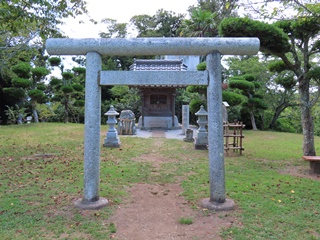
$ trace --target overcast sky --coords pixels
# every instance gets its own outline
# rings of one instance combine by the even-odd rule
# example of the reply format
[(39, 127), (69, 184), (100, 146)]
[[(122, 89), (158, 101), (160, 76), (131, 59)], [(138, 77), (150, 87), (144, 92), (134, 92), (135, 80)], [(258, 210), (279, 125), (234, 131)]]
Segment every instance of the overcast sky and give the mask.
[[(117, 0), (119, 1), (111, 0), (86, 0), (87, 2), (88, 16), (83, 16), (79, 18), (75, 19), (69, 19), (65, 25), (61, 27), (61, 28), (69, 38), (89, 38), (98, 37), (98, 33), (105, 30), (103, 24), (99, 24), (95, 25), (88, 20), (91, 18), (99, 22), (102, 20), (100, 19), (109, 18), (114, 19), (118, 21), (118, 23), (128, 23), (131, 17), (135, 15), (139, 15), (143, 14), (154, 15), (156, 11), (162, 8), (168, 11), (172, 11), (176, 13), (180, 13), (187, 14), (187, 10), (189, 6), (197, 4), (197, 0)], [(85, 24), (79, 24), (79, 20), (85, 21)]]

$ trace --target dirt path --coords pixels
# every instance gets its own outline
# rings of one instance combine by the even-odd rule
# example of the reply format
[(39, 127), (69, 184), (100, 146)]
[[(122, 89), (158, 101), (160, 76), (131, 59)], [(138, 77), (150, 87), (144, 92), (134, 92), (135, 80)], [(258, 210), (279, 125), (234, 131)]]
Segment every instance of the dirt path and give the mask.
[[(146, 184), (137, 184), (130, 189), (131, 197), (126, 204), (120, 205), (113, 216), (108, 220), (116, 225), (117, 232), (110, 237), (121, 240), (144, 240), (159, 239), (163, 240), (180, 239), (199, 239), (203, 240), (212, 239), (222, 239), (219, 235), (223, 228), (229, 228), (236, 220), (228, 216), (227, 212), (221, 212), (213, 214), (200, 210), (192, 210), (188, 204), (180, 194), (182, 193), (181, 187), (177, 184), (154, 185)], [(189, 225), (179, 223), (180, 218), (191, 218), (194, 222)]]
[[(119, 240), (180, 240), (189, 239), (198, 240), (221, 239), (220, 234), (223, 229), (231, 227), (237, 220), (233, 217), (229, 216), (228, 212), (220, 212), (216, 213), (210, 212), (204, 209), (191, 209), (191, 207), (181, 194), (183, 190), (180, 185), (180, 180), (173, 184), (146, 184), (142, 183), (134, 185), (130, 190), (128, 199), (116, 209), (112, 217), (108, 220), (109, 224), (114, 223), (117, 231), (109, 237)], [(132, 160), (134, 161), (147, 162), (153, 165), (155, 171), (151, 174), (156, 174), (161, 168), (162, 163), (175, 161), (175, 160), (159, 155), (156, 150)], [(153, 131), (152, 136), (156, 138), (155, 145), (155, 150), (162, 146), (162, 139), (164, 136), (164, 132), (157, 131)], [(189, 225), (178, 222), (182, 218), (192, 219), (192, 224)]]

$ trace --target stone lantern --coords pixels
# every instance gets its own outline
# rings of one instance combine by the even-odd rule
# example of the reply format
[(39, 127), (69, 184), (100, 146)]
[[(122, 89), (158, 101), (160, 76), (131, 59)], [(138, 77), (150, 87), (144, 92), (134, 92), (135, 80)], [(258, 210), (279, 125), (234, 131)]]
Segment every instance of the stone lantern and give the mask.
[(203, 105), (201, 105), (200, 110), (196, 113), (194, 114), (199, 117), (198, 118), (197, 122), (199, 126), (199, 128), (197, 131), (194, 143), (195, 149), (200, 150), (207, 149), (208, 141), (208, 134), (206, 128), (205, 128), (208, 122), (207, 119), (208, 114), (206, 110), (205, 112)]
[(111, 105), (109, 111), (103, 115), (109, 116), (108, 117), (108, 119), (106, 123), (109, 125), (109, 129), (106, 135), (106, 137), (103, 146), (106, 147), (116, 147), (114, 148), (120, 147), (121, 142), (118, 136), (118, 133), (115, 127), (115, 126), (117, 123), (116, 116), (120, 114), (119, 113), (115, 111), (113, 105)]

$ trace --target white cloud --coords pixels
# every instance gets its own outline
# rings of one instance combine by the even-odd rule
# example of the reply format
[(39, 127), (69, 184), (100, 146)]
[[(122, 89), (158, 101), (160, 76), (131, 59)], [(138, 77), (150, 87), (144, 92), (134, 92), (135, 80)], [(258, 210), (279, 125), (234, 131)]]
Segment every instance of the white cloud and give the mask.
[[(87, 0), (88, 16), (82, 16), (76, 19), (69, 19), (61, 28), (69, 38), (93, 38), (98, 37), (98, 33), (105, 30), (103, 24), (99, 23), (95, 25), (88, 20), (91, 18), (99, 22), (105, 18), (109, 18), (117, 20), (120, 23), (128, 23), (131, 17), (135, 15), (139, 15), (143, 14), (154, 15), (158, 9), (162, 9), (173, 12), (178, 13), (186, 14), (189, 6), (193, 5), (197, 5), (197, 0), (121, 0), (117, 1), (111, 0)], [(79, 24), (79, 21), (83, 21), (83, 24)]]

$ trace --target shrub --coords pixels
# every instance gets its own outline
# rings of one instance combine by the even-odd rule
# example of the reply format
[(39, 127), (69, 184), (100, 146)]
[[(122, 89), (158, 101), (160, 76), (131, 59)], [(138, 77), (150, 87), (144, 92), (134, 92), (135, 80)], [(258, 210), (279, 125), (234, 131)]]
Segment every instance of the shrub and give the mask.
[(275, 130), (283, 132), (288, 132), (295, 133), (296, 131), (295, 127), (293, 125), (288, 118), (279, 118), (276, 122)]
[(232, 88), (236, 88), (246, 91), (253, 91), (255, 87), (255, 84), (246, 80), (233, 80), (233, 78), (230, 78), (229, 83), (229, 87)]
[(200, 63), (196, 66), (196, 67), (198, 71), (205, 71), (206, 69), (206, 62), (202, 62)]
[(226, 37), (255, 37), (259, 36), (260, 41), (261, 45), (260, 50), (267, 52), (273, 52), (278, 54), (281, 53), (286, 53), (290, 51), (290, 45), (288, 36), (284, 32), (283, 30), (273, 25), (266, 23), (250, 19), (246, 17), (244, 18), (226, 18), (222, 20), (219, 26), (219, 35)]
[(205, 108), (206, 110), (206, 104), (205, 100), (198, 99), (194, 99), (190, 101), (190, 112), (193, 114), (199, 111), (200, 110), (200, 106), (203, 105)]
[(40, 78), (41, 78), (49, 74), (50, 71), (47, 69), (43, 67), (37, 67), (32, 69), (31, 70), (31, 71), (34, 77), (39, 79)]
[(4, 93), (5, 93), (10, 96), (16, 99), (20, 99), (25, 97), (25, 91), (23, 89), (19, 88), (3, 88)]
[(80, 92), (82, 92), (84, 88), (82, 85), (78, 84), (73, 84), (72, 87), (75, 91)]
[(50, 82), (50, 85), (54, 86), (58, 85), (62, 83), (61, 79), (56, 78), (52, 78)]
[(12, 67), (12, 71), (18, 75), (19, 77), (28, 79), (29, 78), (31, 77), (30, 70), (31, 72), (31, 66), (30, 64), (25, 62), (22, 62)]
[(46, 85), (45, 84), (41, 82), (42, 83), (37, 83), (36, 88), (37, 86), (37, 89), (42, 91), (46, 90)]
[(61, 91), (62, 89), (62, 93), (63, 92), (66, 94), (72, 93), (73, 91), (73, 90), (72, 86), (68, 85), (66, 86), (62, 86)]
[(49, 62), (51, 66), (59, 66), (61, 62), (61, 59), (58, 57), (52, 57), (48, 59)]
[(41, 90), (35, 89), (33, 89), (29, 91), (28, 92), (29, 97), (30, 97), (34, 100), (38, 102), (42, 102), (46, 100), (46, 96), (45, 95)]
[(243, 100), (243, 96), (234, 92), (227, 91), (223, 91), (222, 93), (222, 97), (223, 101), (229, 102), (227, 103), (231, 106), (239, 105)]
[(76, 100), (73, 105), (77, 107), (84, 107), (85, 103), (85, 101), (83, 100)]
[(69, 80), (73, 78), (74, 76), (74, 74), (70, 72), (63, 72), (62, 75), (64, 79)]
[(74, 67), (72, 70), (74, 71), (75, 75), (84, 74), (86, 73), (86, 68), (78, 67)]
[(12, 80), (12, 84), (14, 87), (21, 88), (26, 88), (30, 87), (32, 83), (31, 82), (30, 80), (23, 78), (15, 78)]

